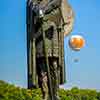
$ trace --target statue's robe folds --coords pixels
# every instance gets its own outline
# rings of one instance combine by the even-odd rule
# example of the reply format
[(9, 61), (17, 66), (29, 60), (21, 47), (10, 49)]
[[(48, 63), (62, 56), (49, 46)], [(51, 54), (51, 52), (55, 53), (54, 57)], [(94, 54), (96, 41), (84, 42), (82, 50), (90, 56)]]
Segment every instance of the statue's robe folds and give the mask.
[[(66, 14), (69, 14), (64, 12), (62, 13), (63, 10), (67, 8), (66, 7), (65, 5), (63, 9), (62, 6), (63, 6), (65, 2), (63, 2), (60, 0), (54, 0), (53, 4), (51, 1), (51, 4), (47, 2), (44, 2), (47, 0), (43, 0), (42, 2), (41, 0), (40, 6), (42, 9), (42, 4), (45, 8), (45, 5), (48, 5), (46, 9), (47, 11), (47, 12), (43, 19), (42, 27), (41, 26), (41, 25), (39, 26), (40, 23), (35, 23), (34, 17), (31, 16), (34, 16), (31, 6), (31, 2), (29, 5), (28, 3), (28, 13), (29, 11), (27, 18), (28, 19), (27, 26), (28, 31), (27, 33), (31, 35), (28, 35), (29, 39), (28, 40), (28, 56), (30, 59), (29, 66), (28, 70), (30, 71), (27, 73), (32, 73), (32, 81), (34, 85), (37, 85), (38, 82), (37, 65), (42, 62), (40, 61), (39, 63), (39, 58), (45, 58), (44, 51), (43, 35), (43, 31), (45, 33), (46, 49), (48, 58), (54, 59), (56, 58), (58, 62), (58, 68), (59, 74), (58, 76), (59, 84), (64, 84), (66, 80), (65, 76), (65, 72), (64, 55), (64, 34), (65, 28), (64, 28), (66, 25), (66, 29), (68, 24), (66, 24), (63, 28), (63, 26), (66, 22), (67, 21)], [(45, 70), (45, 66), (44, 64), (44, 68)], [(31, 53), (31, 54), (29, 53), (30, 51)], [(32, 55), (31, 57), (29, 56)], [(40, 29), (42, 28), (42, 30)], [(32, 46), (32, 50), (31, 48)], [(49, 65), (48, 67), (50, 67)], [(31, 76), (30, 74), (29, 76)]]

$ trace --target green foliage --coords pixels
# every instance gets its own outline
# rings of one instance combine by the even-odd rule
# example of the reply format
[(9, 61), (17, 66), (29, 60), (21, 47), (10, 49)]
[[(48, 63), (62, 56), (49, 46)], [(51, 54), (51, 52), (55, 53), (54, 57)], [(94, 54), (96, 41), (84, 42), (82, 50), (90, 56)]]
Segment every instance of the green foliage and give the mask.
[(41, 100), (42, 96), (40, 89), (35, 89), (31, 90), (18, 87), (16, 87), (13, 85), (9, 85), (9, 84), (2, 81), (0, 81), (0, 100)]
[(84, 89), (79, 89), (76, 87), (74, 87), (70, 90), (62, 90), (64, 89), (60, 90), (59, 89), (59, 94), (61, 98), (61, 100), (100, 100), (100, 92), (96, 92), (96, 90)]
[[(16, 87), (13, 85), (11, 85), (3, 81), (0, 81), (0, 100), (42, 100), (42, 96), (41, 89), (35, 89), (29, 90), (31, 89), (26, 89), (18, 87)], [(77, 87), (73, 87), (71, 90), (67, 90), (61, 89), (57, 92), (59, 92), (60, 100), (100, 100), (100, 92), (95, 91), (97, 90), (83, 89), (78, 89)]]

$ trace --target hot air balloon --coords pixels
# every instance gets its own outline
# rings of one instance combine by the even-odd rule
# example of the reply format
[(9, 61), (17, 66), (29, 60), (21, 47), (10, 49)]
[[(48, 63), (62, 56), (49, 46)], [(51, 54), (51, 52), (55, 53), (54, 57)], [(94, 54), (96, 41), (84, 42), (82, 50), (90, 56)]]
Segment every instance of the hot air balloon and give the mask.
[(85, 41), (83, 37), (79, 35), (75, 35), (71, 36), (71, 38), (69, 40), (69, 45), (71, 49), (75, 51), (79, 51), (80, 49), (84, 47), (85, 43)]

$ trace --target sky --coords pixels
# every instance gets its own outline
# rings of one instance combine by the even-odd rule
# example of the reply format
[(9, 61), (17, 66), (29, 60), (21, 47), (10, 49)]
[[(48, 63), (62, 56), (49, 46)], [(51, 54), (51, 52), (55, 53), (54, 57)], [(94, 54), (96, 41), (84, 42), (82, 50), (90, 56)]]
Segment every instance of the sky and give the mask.
[[(64, 88), (70, 88), (74, 86), (78, 86), (80, 88), (87, 88), (96, 89), (100, 90), (100, 80), (99, 76), (100, 66), (100, 60), (99, 62), (100, 56), (100, 49), (99, 45), (100, 41), (100, 12), (99, 14), (100, 6), (100, 0), (69, 0), (69, 2), (73, 9), (75, 14), (75, 18), (73, 30), (68, 37), (65, 37), (64, 45), (65, 53), (65, 57), (66, 73), (67, 81), (68, 82), (63, 85)], [(27, 51), (26, 44), (26, 4), (25, 0), (0, 0), (0, 80), (3, 80), (12, 84), (23, 87), (27, 87), (27, 59), (26, 49)], [(85, 47), (83, 48), (78, 52), (76, 52), (70, 49), (68, 45), (68, 41), (71, 36), (76, 34), (81, 35), (83, 36), (86, 42)], [(75, 59), (78, 59), (78, 62), (74, 62)]]

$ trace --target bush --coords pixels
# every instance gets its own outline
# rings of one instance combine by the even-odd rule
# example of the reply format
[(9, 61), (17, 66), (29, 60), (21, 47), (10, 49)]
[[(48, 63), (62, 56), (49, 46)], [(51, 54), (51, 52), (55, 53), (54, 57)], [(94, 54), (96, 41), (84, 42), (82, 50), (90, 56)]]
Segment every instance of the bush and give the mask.
[[(11, 85), (3, 81), (0, 81), (0, 100), (41, 100), (42, 98), (42, 96), (41, 89), (35, 89), (29, 90), (31, 89), (26, 89), (18, 87), (16, 87), (13, 85)], [(59, 94), (60, 100), (100, 100), (100, 92), (95, 91), (97, 90), (83, 89), (79, 89), (76, 87), (74, 87), (70, 90), (59, 89)]]

